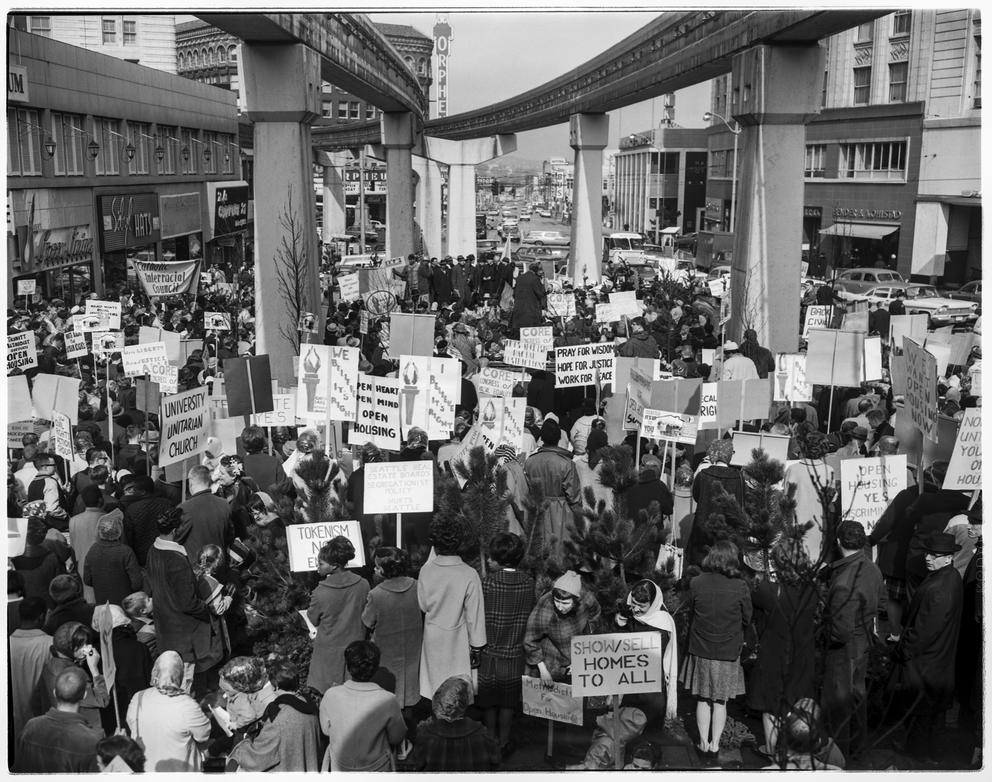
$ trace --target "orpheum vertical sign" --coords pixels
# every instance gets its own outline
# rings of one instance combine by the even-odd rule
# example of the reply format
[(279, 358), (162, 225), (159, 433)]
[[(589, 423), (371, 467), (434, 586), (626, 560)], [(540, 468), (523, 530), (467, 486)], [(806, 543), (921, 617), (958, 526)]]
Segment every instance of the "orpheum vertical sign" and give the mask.
[(436, 21), (433, 31), (437, 61), (437, 117), (447, 117), (447, 76), (451, 37), (451, 28), (448, 23), (446, 14), (441, 14), (436, 17)]

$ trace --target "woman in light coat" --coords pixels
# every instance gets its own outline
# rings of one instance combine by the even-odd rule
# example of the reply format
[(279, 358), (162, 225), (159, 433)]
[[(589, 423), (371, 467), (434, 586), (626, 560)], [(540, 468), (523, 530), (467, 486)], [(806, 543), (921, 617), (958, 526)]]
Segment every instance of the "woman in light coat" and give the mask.
[(431, 699), (439, 685), (451, 676), (463, 675), (470, 678), (479, 650), (486, 645), (485, 617), (481, 583), (478, 573), (463, 562), (458, 552), (462, 545), (464, 530), (457, 518), (436, 517), (431, 524), (430, 536), (436, 555), (421, 568), (417, 585), (417, 592), (420, 608), (425, 614), (424, 632), (420, 663), (420, 695)]
[(144, 770), (158, 772), (197, 772), (201, 770), (201, 757), (199, 745), (207, 741), (211, 731), (210, 721), (197, 703), (183, 688), (184, 662), (176, 651), (165, 651), (156, 659), (152, 671), (150, 688), (137, 692), (131, 700), (127, 712), (127, 722), (132, 738), (143, 743), (146, 760)]

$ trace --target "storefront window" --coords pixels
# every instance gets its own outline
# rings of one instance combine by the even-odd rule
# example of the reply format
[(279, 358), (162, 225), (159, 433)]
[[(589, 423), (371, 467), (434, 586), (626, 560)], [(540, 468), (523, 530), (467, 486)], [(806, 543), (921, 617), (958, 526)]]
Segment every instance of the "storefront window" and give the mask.
[(92, 263), (64, 267), (48, 273), (47, 294), (49, 298), (56, 297), (63, 299), (69, 305), (78, 301), (78, 299), (94, 289), (92, 269)]
[(128, 163), (130, 174), (149, 174), (150, 162), (153, 152), (151, 144), (150, 124), (129, 122), (127, 128), (128, 143), (132, 145), (135, 149), (134, 157)]
[(118, 120), (103, 118), (95, 118), (95, 140), (100, 147), (95, 161), (97, 175), (117, 175), (120, 171), (119, 161), (120, 151), (120, 124)]
[(17, 109), (7, 111), (8, 131), (8, 148), (7, 171), (8, 175), (40, 175), (40, 141), (38, 112), (34, 110)]
[(871, 142), (841, 145), (841, 167), (839, 173), (841, 177), (860, 179), (906, 179), (906, 157), (907, 145), (906, 141), (896, 142)]
[(824, 177), (824, 164), (826, 149), (826, 144), (810, 144), (805, 146), (805, 157), (804, 178)]

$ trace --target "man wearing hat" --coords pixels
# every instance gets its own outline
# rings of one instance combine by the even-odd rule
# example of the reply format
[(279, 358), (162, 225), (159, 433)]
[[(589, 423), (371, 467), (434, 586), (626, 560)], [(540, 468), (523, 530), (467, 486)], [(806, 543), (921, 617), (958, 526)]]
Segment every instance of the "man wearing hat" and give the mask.
[(719, 380), (752, 380), (760, 377), (753, 361), (741, 353), (739, 345), (735, 341), (727, 340), (723, 346), (723, 358), (720, 373)]
[(641, 357), (655, 359), (659, 356), (659, 347), (653, 336), (647, 332), (645, 319), (641, 317), (635, 317), (629, 321), (630, 335), (627, 341), (618, 348), (617, 355), (625, 357)]
[(905, 629), (893, 652), (896, 668), (893, 672), (901, 702), (894, 705), (900, 715), (910, 713), (904, 748), (913, 756), (922, 760), (934, 760), (940, 737), (936, 729), (944, 725), (944, 712), (952, 705), (955, 681), (955, 661), (962, 612), (963, 588), (961, 577), (953, 565), (955, 555), (961, 548), (952, 535), (944, 532), (932, 532), (924, 539), (923, 544), (927, 574), (914, 596), (908, 612)]

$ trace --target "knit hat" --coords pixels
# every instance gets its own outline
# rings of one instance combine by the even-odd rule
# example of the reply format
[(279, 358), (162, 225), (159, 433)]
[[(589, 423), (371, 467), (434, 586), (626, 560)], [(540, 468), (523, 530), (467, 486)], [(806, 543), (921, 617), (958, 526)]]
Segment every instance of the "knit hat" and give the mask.
[(121, 538), (123, 530), (123, 512), (118, 508), (100, 517), (97, 529), (98, 539), (106, 541), (115, 541)]
[(540, 438), (543, 443), (548, 446), (555, 446), (559, 443), (561, 435), (561, 430), (559, 426), (554, 420), (546, 419), (541, 426)]
[(734, 452), (732, 440), (726, 438), (722, 438), (712, 442), (707, 449), (707, 456), (711, 462), (724, 462), (729, 463), (732, 457)]
[(581, 577), (575, 571), (569, 570), (558, 578), (553, 585), (554, 588), (573, 595), (578, 598), (581, 594)]

